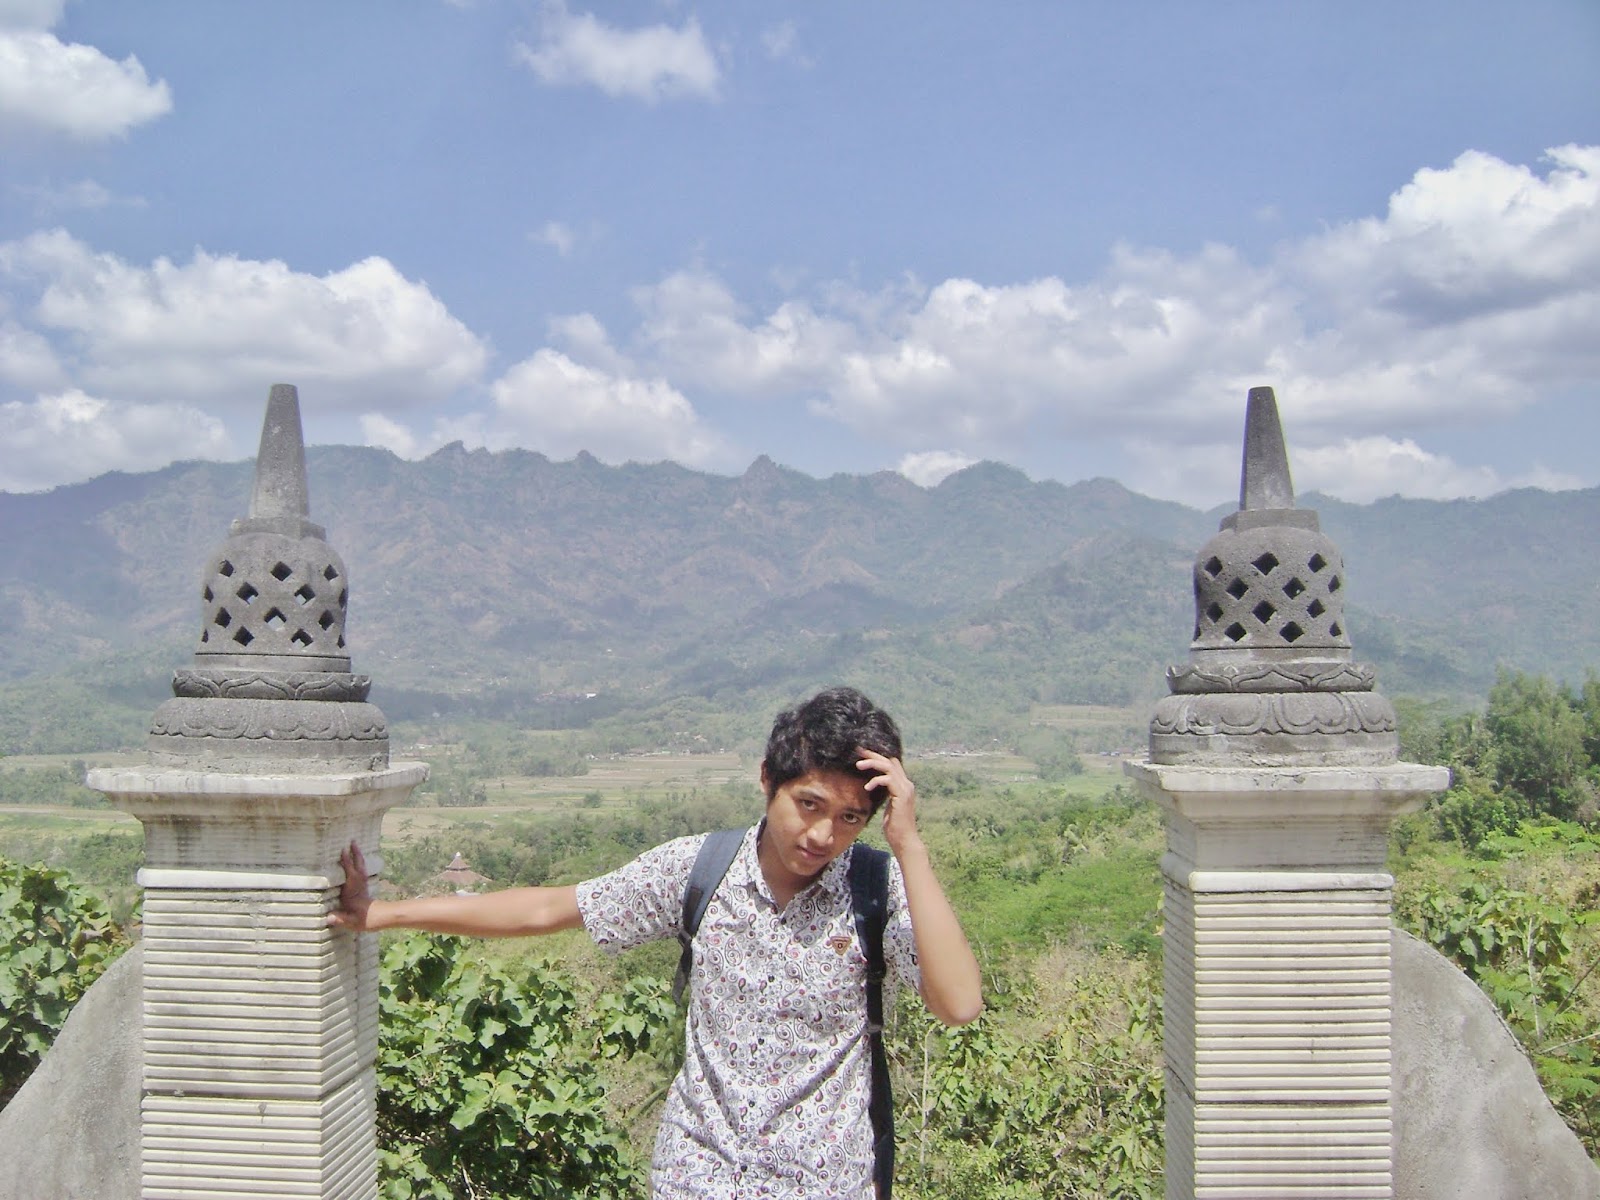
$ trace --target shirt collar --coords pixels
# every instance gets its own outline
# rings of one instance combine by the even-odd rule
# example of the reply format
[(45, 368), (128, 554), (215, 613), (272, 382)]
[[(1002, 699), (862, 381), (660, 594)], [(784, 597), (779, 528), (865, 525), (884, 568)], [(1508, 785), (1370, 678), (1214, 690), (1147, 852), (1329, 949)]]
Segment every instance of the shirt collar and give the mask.
[[(738, 860), (746, 876), (745, 882), (756, 889), (759, 894), (772, 903), (776, 902), (761, 870), (758, 855), (758, 841), (766, 826), (765, 817), (747, 832), (740, 848)], [(848, 864), (855, 847), (853, 845), (829, 863), (810, 887), (818, 887), (836, 897), (848, 893)]]

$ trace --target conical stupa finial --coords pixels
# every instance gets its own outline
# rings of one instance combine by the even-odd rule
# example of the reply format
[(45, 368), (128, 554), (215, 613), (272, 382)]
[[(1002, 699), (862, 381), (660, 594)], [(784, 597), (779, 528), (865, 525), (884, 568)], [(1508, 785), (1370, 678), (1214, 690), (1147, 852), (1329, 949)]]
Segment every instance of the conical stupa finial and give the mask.
[(258, 454), (254, 487), (249, 513), (252, 519), (294, 518), (309, 519), (309, 498), (303, 438), (297, 390), (292, 384), (273, 384), (270, 390)]
[(1254, 387), (1248, 393), (1241, 481), (1240, 510), (1278, 510), (1295, 508), (1295, 498), (1289, 467), (1286, 447), (1273, 389), (1269, 387)]

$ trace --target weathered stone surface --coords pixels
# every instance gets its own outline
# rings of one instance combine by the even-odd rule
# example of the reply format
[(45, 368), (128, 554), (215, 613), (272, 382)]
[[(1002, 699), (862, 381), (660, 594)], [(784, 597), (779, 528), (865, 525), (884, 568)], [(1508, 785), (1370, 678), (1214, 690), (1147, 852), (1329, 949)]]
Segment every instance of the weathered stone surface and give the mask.
[[(383, 815), (427, 776), (424, 765), (400, 763), (378, 770), (302, 774), (119, 767), (91, 771), (87, 782), (140, 820), (145, 832), (142, 1004), (142, 1123), (135, 1157), (147, 1196), (316, 1197), (320, 1200), (371, 1200), (376, 1194), (373, 1063), (377, 1052), (377, 939), (330, 930), (324, 920), (343, 878), (339, 852), (356, 841), (381, 873), (378, 839)], [(312, 703), (242, 701), (302, 708), (331, 707)]]
[(1219, 693), (1170, 695), (1159, 701), (1150, 724), (1150, 750), (1154, 761), (1222, 765), (1246, 762), (1261, 764), (1378, 764), (1395, 761), (1396, 731), (1395, 711), (1385, 697), (1370, 691), (1353, 692), (1315, 691), (1277, 692), (1240, 691)]
[(1352, 646), (1343, 611), (1347, 588), (1341, 551), (1320, 529), (1316, 513), (1296, 507), (1282, 430), (1271, 388), (1253, 388), (1249, 394), (1239, 510), (1221, 520), (1219, 531), (1197, 554), (1193, 571), (1195, 617), (1188, 664), (1168, 668), (1169, 695), (1157, 706), (1150, 728), (1150, 752), (1153, 763), (1372, 765), (1398, 759), (1398, 743), (1393, 706), (1376, 692), (1373, 668), (1352, 662)]
[(147, 744), (153, 762), (235, 772), (300, 773), (320, 774), (333, 770), (381, 770), (390, 763), (386, 717), (372, 704), (297, 700), (174, 697), (161, 705), (154, 714)]
[(175, 697), (209, 699), (246, 699), (339, 702), (361, 702), (367, 699), (371, 683), (369, 676), (331, 672), (285, 672), (235, 669), (231, 671), (201, 669), (181, 670), (174, 672), (173, 690)]
[(1230, 657), (1251, 657), (1256, 650), (1277, 650), (1308, 657), (1348, 657), (1351, 646), (1343, 616), (1345, 584), (1342, 556), (1333, 542), (1317, 530), (1290, 523), (1293, 517), (1316, 517), (1305, 510), (1290, 510), (1269, 514), (1278, 519), (1266, 524), (1267, 513), (1251, 513), (1259, 523), (1241, 530), (1233, 518), (1225, 519), (1221, 531), (1199, 551), (1193, 573), (1197, 616), (1191, 652), (1202, 662), (1209, 652), (1224, 652)]
[(275, 384), (270, 387), (257, 459), (257, 470), (250, 509), (251, 519), (294, 527), (297, 523), (302, 532), (320, 538), (325, 531), (309, 522), (309, 496), (297, 390), (293, 385)]
[[(1411, 936), (1393, 932), (1394, 1195), (1399, 1200), (1592, 1200), (1600, 1195), (1600, 1172), (1550, 1106), (1521, 1048), (1482, 993), (1446, 960)], [(141, 950), (135, 946), (82, 999), (45, 1061), (0, 1116), (0, 1200), (136, 1200), (138, 1194)], [(1308, 1105), (1293, 1131), (1302, 1145), (1359, 1135), (1363, 1116), (1353, 1108), (1341, 1114)], [(1208, 1136), (1226, 1134), (1226, 1126), (1212, 1125)], [(1234, 1117), (1252, 1121), (1261, 1114), (1235, 1112)], [(1257, 1127), (1256, 1141), (1271, 1140)]]
[(1239, 506), (1241, 510), (1291, 509), (1296, 506), (1286, 446), (1278, 416), (1274, 391), (1269, 387), (1254, 387), (1248, 391)]
[(1167, 673), (1169, 689), (1174, 694), (1216, 694), (1232, 692), (1269, 693), (1296, 692), (1349, 692), (1372, 691), (1376, 683), (1376, 670), (1369, 665), (1344, 661), (1297, 660), (1293, 661), (1194, 663), (1169, 667)]
[(309, 499), (297, 390), (290, 385), (273, 385), (268, 400), (249, 515), (232, 523), (230, 534), (212, 558), (202, 589), (202, 629), (192, 668), (174, 672), (173, 697), (155, 713), (147, 747), (158, 764), (240, 773), (318, 773), (331, 770), (383, 770), (390, 760), (386, 721), (381, 711), (366, 701), (370, 680), (351, 673), (345, 634), (349, 587), (345, 564), (309, 517)]
[(1600, 1171), (1549, 1103), (1524, 1052), (1487, 997), (1444, 957), (1407, 933), (1394, 932), (1395, 1013), (1395, 1195), (1398, 1200), (1590, 1200), (1600, 1197)]
[(372, 1200), (378, 1192), (374, 1131), (377, 1007), (377, 941), (331, 929), (325, 920), (343, 879), (340, 851), (359, 843), (377, 871), (381, 817), (427, 776), (422, 764), (390, 764), (385, 717), (365, 699), (369, 681), (351, 673), (343, 635), (348, 593), (344, 565), (309, 518), (298, 401), (292, 386), (271, 389), (250, 515), (235, 522), (203, 586), (205, 621), (193, 668), (174, 676), (174, 696), (153, 715), (148, 765), (91, 770), (87, 782), (140, 820), (145, 832), (144, 894), (136, 1142), (126, 1153), (141, 1196), (209, 1200), (240, 1196)]
[(1164, 990), (1169, 1200), (1294, 1196), (1327, 1200), (1389, 1200), (1392, 1195), (1390, 876), (1384, 869), (1389, 819), (1448, 782), (1445, 769), (1392, 762), (1333, 767), (1305, 757), (1295, 765), (1261, 765), (1236, 752), (1227, 765), (1128, 763), (1124, 770), (1163, 810), (1168, 849), (1160, 864), (1165, 881)]
[(115, 962), (78, 1002), (44, 1060), (0, 1115), (0, 1200), (138, 1200), (140, 1192), (141, 992), (142, 947), (136, 945)]
[(1255, 387), (1248, 400), (1240, 505), (1196, 556), (1193, 578), (1195, 618), (1188, 665), (1168, 670), (1169, 691), (1150, 720), (1149, 762), (1124, 764), (1128, 774), (1163, 810), (1166, 826), (1164, 972), (1168, 1200), (1239, 1200), (1267, 1196), (1330, 1200), (1392, 1200), (1394, 1181), (1391, 914), (1393, 881), (1385, 869), (1388, 821), (1449, 782), (1445, 770), (1399, 763), (1395, 710), (1374, 688), (1374, 672), (1351, 662), (1342, 556), (1313, 513), (1296, 507), (1273, 391)]

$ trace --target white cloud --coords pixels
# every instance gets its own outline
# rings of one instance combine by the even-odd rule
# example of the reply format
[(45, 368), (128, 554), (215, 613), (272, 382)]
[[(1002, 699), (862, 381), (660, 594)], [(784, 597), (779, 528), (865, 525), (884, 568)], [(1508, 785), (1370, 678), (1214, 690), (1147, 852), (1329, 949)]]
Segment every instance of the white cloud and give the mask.
[(764, 394), (823, 387), (836, 368), (839, 356), (856, 345), (861, 334), (843, 318), (821, 314), (804, 302), (783, 303), (760, 323), (747, 323), (745, 310), (725, 284), (701, 268), (679, 271), (652, 287), (634, 289), (633, 298), (643, 317), (637, 337), (643, 349), (656, 358), (673, 377), (716, 392)]
[(284, 379), (317, 387), (323, 406), (339, 409), (400, 406), (437, 401), (479, 381), (487, 356), (485, 345), (453, 316), (425, 285), (407, 280), (384, 258), (373, 257), (320, 277), (293, 271), (280, 260), (260, 261), (197, 252), (183, 265), (161, 258), (145, 268), (92, 249), (59, 229), (0, 245), (0, 275), (38, 288), (30, 323), (54, 335), (79, 384), (101, 393), (138, 398), (171, 397), (255, 405), (267, 384)]
[(1386, 214), (1344, 225), (1287, 252), (1278, 268), (1297, 287), (1307, 332), (1284, 359), (1290, 375), (1298, 377), (1308, 418), (1359, 421), (1355, 434), (1517, 412), (1543, 391), (1593, 383), (1600, 374), (1600, 344), (1592, 334), (1600, 320), (1600, 147), (1566, 146), (1550, 150), (1545, 176), (1476, 151), (1463, 154), (1446, 170), (1424, 169), (1391, 197)]
[(950, 475), (976, 463), (976, 459), (960, 453), (947, 451), (927, 451), (907, 454), (901, 460), (896, 470), (913, 483), (926, 488), (935, 486)]
[[(839, 283), (755, 313), (703, 267), (683, 270), (635, 293), (640, 322), (625, 343), (641, 367), (702, 393), (800, 404), (903, 453), (954, 445), (1002, 459), (1057, 439), (1098, 443), (1150, 466), (1142, 482), (1156, 493), (1209, 504), (1237, 486), (1237, 430), (1249, 386), (1273, 384), (1300, 451), (1356, 445), (1364, 452), (1327, 459), (1375, 482), (1349, 485), (1365, 493), (1389, 478), (1411, 494), (1468, 495), (1556, 476), (1503, 477), (1417, 450), (1431, 430), (1513, 416), (1549, 393), (1594, 390), (1600, 371), (1600, 146), (1552, 149), (1539, 172), (1471, 151), (1445, 169), (1420, 171), (1392, 197), (1385, 213), (1287, 244), (1259, 265), (1220, 245), (1182, 256), (1157, 249), (1118, 247), (1097, 277), (1000, 283), (954, 278), (927, 286), (910, 279), (872, 293)], [(1216, 467), (1173, 468), (1190, 447), (1212, 445), (1221, 436), (1235, 444)]]
[(360, 418), (364, 444), (386, 449), (403, 459), (415, 459), (423, 456), (427, 451), (423, 449), (423, 444), (408, 427), (381, 413), (364, 413)]
[(813, 60), (799, 50), (799, 40), (797, 23), (791, 19), (787, 19), (762, 31), (761, 42), (769, 57), (779, 61), (788, 61), (804, 68), (809, 68), (814, 65)]
[(617, 375), (633, 374), (635, 369), (632, 363), (614, 347), (604, 326), (592, 313), (582, 313), (555, 318), (550, 323), (550, 337), (570, 357), (580, 362)]
[(13, 185), (11, 190), (18, 194), (32, 199), (36, 213), (46, 216), (65, 211), (91, 211), (114, 207), (144, 208), (146, 203), (142, 197), (117, 195), (96, 181), (86, 179), (64, 184)]
[(0, 30), (11, 31), (37, 31), (50, 29), (58, 23), (64, 13), (66, 0), (0, 0)]
[(154, 469), (180, 458), (228, 458), (234, 453), (220, 421), (188, 405), (119, 403), (98, 399), (76, 389), (41, 397), (35, 401), (0, 403), (0, 490), (28, 491), (91, 478), (111, 470), (138, 471)]
[(1426, 451), (1413, 440), (1373, 436), (1308, 447), (1294, 454), (1297, 486), (1306, 491), (1320, 491), (1358, 504), (1394, 494), (1431, 499), (1483, 498), (1514, 487), (1540, 487), (1551, 491), (1584, 487), (1583, 482), (1569, 475), (1538, 468), (1520, 476), (1507, 476), (1489, 466), (1461, 466), (1448, 457)]
[(1378, 307), (1404, 321), (1409, 330), (1463, 321), (1477, 315), (1528, 310), (1568, 293), (1576, 282), (1600, 286), (1600, 148), (1570, 145), (1549, 150), (1546, 176), (1475, 150), (1461, 154), (1448, 169), (1424, 169), (1390, 198), (1386, 215), (1352, 222), (1308, 242), (1295, 256), (1298, 265), (1338, 309), (1347, 313)]
[(28, 391), (41, 391), (59, 387), (65, 383), (67, 375), (46, 338), (13, 321), (0, 321), (0, 380)]
[(568, 457), (584, 449), (604, 460), (652, 462), (667, 459), (693, 466), (722, 464), (727, 450), (719, 438), (703, 424), (690, 402), (665, 380), (632, 378), (584, 365), (548, 347), (517, 364), (490, 387), (495, 407), (484, 440), (493, 450), (512, 444), (536, 449), (555, 457)]
[(842, 360), (839, 377), (831, 382), (821, 410), (856, 428), (881, 433), (909, 424), (925, 437), (969, 444), (1072, 429), (1097, 433), (1133, 429), (1157, 415), (1193, 429), (1237, 390), (1237, 383), (1285, 332), (1268, 280), (1218, 249), (1189, 261), (1123, 250), (1102, 279), (1075, 286), (1052, 277), (1021, 284), (990, 286), (966, 279), (945, 280)]
[(726, 394), (804, 394), (817, 411), (859, 430), (923, 442), (1001, 445), (1029, 429), (1127, 430), (1157, 414), (1181, 417), (1190, 428), (1233, 403), (1239, 384), (1282, 338), (1298, 333), (1274, 297), (1271, 279), (1218, 248), (1190, 260), (1120, 249), (1104, 278), (1075, 286), (1053, 277), (1013, 285), (989, 285), (953, 278), (928, 289), (912, 282), (871, 295), (835, 286), (816, 303), (792, 298), (764, 318), (751, 319), (724, 284), (700, 270), (680, 272), (634, 295), (643, 315), (637, 340), (671, 375)]
[[(1315, 491), (1357, 504), (1393, 495), (1441, 500), (1489, 497), (1512, 488), (1533, 487), (1554, 491), (1586, 487), (1591, 484), (1568, 473), (1537, 466), (1524, 472), (1508, 474), (1488, 465), (1465, 465), (1422, 447), (1413, 439), (1378, 435), (1340, 438), (1321, 442), (1297, 437), (1298, 426), (1286, 423), (1292, 480), (1297, 495)], [(1139, 492), (1189, 501), (1202, 507), (1238, 502), (1241, 462), (1239, 437), (1230, 440), (1174, 444), (1148, 438), (1130, 439), (1126, 444), (1130, 465), (1125, 483)], [(1242, 431), (1242, 405), (1238, 425)]]
[[(1115, 476), (1132, 490), (1151, 496), (1180, 500), (1205, 509), (1222, 502), (1237, 503), (1239, 493), (1244, 400), (1242, 396), (1233, 426), (1225, 431), (1229, 436), (1225, 443), (1208, 439), (1160, 440), (1160, 431), (1153, 427), (1143, 436), (1130, 436), (1120, 442), (1128, 465)], [(1292, 429), (1285, 431), (1290, 441), (1291, 472), (1298, 487), (1301, 478), (1293, 469), (1299, 446)]]
[[(1380, 214), (1286, 244), (1258, 263), (1220, 245), (1187, 254), (1117, 246), (1100, 272), (1082, 279), (895, 281), (876, 289), (832, 281), (755, 306), (698, 264), (634, 290), (635, 324), (612, 331), (586, 311), (551, 320), (544, 345), (503, 373), (484, 408), (431, 421), (426, 435), (400, 422), (398, 407), (443, 401), (480, 388), (489, 351), (428, 290), (379, 257), (318, 277), (268, 263), (196, 252), (188, 263), (131, 264), (56, 230), (0, 245), (0, 331), (0, 378), (34, 393), (76, 388), (135, 401), (182, 400), (255, 404), (265, 384), (281, 378), (319, 385), (328, 403), (360, 417), (365, 439), (411, 457), (455, 438), (496, 449), (521, 444), (562, 458), (584, 449), (609, 460), (669, 458), (700, 467), (730, 466), (731, 449), (702, 415), (732, 404), (785, 404), (864, 435), (910, 479), (933, 482), (977, 456), (1019, 461), (1046, 475), (1052, 446), (1081, 463), (1131, 463), (1133, 487), (1207, 506), (1237, 494), (1239, 429), (1249, 386), (1276, 386), (1298, 484), (1344, 497), (1485, 495), (1511, 486), (1576, 486), (1571, 476), (1540, 469), (1517, 473), (1459, 462), (1426, 449), (1443, 428), (1512, 417), (1550, 395), (1594, 395), (1600, 371), (1600, 147), (1558, 147), (1537, 170), (1469, 152), (1444, 169), (1417, 171)], [(553, 221), (538, 235), (560, 252), (572, 230)]]
[(570, 227), (559, 221), (549, 221), (531, 236), (535, 242), (552, 247), (562, 258), (569, 257), (576, 243), (576, 235)]
[(609, 96), (639, 99), (651, 103), (678, 96), (716, 98), (720, 74), (717, 62), (696, 20), (691, 17), (680, 29), (661, 24), (626, 30), (605, 24), (590, 13), (572, 14), (559, 0), (544, 7), (540, 40), (534, 47), (519, 43), (515, 53), (544, 83), (554, 86), (595, 86)]
[[(164, 115), (172, 109), (171, 91), (165, 81), (151, 81), (137, 58), (131, 55), (118, 63), (91, 46), (63, 42), (43, 30), (26, 29), (0, 32), (0, 126), (59, 134), (90, 142), (125, 135), (131, 128)], [(35, 5), (29, 8), (44, 12), (47, 6)]]

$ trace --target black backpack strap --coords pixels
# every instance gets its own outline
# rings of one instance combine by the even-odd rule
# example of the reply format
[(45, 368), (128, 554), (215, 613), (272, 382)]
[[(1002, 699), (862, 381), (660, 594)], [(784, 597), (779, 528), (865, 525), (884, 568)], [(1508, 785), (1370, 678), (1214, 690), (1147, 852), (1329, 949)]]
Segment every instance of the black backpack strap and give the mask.
[(711, 899), (737, 854), (747, 830), (740, 828), (720, 830), (707, 835), (697, 854), (684, 893), (681, 929), (678, 938), (681, 948), (680, 959), (673, 983), (674, 1003), (680, 1003), (693, 965), (692, 942)]
[(853, 848), (848, 872), (856, 933), (867, 961), (866, 999), (867, 1003), (867, 1027), (871, 1064), (871, 1087), (869, 1111), (874, 1137), (875, 1164), (874, 1171), (878, 1200), (890, 1200), (894, 1163), (893, 1109), (884, 1039), (883, 986), (887, 971), (883, 945), (887, 916), (890, 855), (859, 844)]

